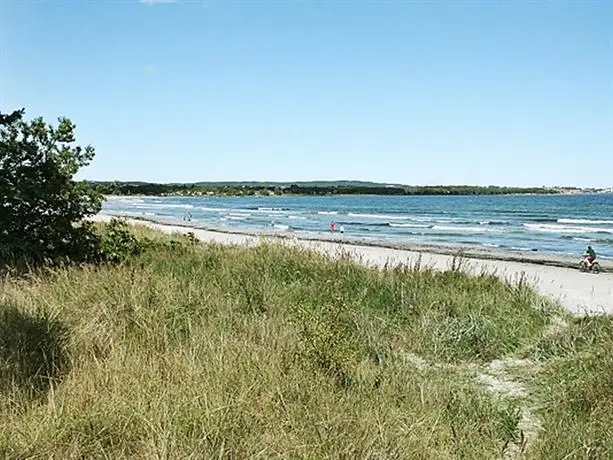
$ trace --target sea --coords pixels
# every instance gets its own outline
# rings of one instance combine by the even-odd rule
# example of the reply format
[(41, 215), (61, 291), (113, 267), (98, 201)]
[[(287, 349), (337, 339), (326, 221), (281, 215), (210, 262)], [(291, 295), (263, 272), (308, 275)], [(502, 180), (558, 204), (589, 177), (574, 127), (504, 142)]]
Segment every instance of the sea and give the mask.
[(588, 245), (592, 245), (601, 258), (613, 259), (613, 194), (579, 194), (571, 195), (437, 196), (304, 196), (186, 197), (108, 197), (103, 206), (102, 213), (182, 224), (189, 218), (192, 225), (203, 228), (236, 231), (294, 232), (298, 234), (329, 234), (332, 221), (336, 232), (342, 229), (347, 236), (396, 243), (409, 243), (457, 247), (488, 248), (493, 250), (580, 256)]

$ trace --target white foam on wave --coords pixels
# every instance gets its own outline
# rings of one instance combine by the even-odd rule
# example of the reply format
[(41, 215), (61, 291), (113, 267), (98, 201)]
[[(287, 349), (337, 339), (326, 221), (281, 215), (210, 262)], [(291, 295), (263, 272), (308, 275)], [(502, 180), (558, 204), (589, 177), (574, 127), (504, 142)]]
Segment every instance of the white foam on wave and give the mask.
[(348, 213), (348, 216), (362, 218), (374, 219), (397, 220), (409, 220), (412, 218), (409, 216), (390, 215), (380, 214), (357, 213)]
[(249, 213), (230, 212), (229, 215), (231, 217), (237, 217), (246, 218), (251, 217), (251, 214)]
[(231, 210), (228, 208), (223, 208), (205, 207), (198, 207), (195, 209), (207, 212), (227, 212)]
[(130, 198), (125, 196), (105, 196), (105, 201), (121, 202), (129, 204), (141, 203), (145, 203), (143, 199), (134, 198)]
[(563, 224), (573, 224), (598, 225), (602, 225), (613, 224), (613, 220), (601, 220), (581, 219), (577, 219), (563, 218), (557, 220), (558, 223)]
[(105, 201), (112, 206), (131, 207), (137, 207), (142, 204), (145, 203), (144, 200), (116, 199), (112, 201), (112, 205), (110, 200)]
[(143, 212), (127, 211), (124, 211), (120, 212), (116, 212), (116, 214), (121, 216), (136, 217), (148, 216), (151, 217), (156, 216), (156, 214), (151, 212)]
[(317, 214), (320, 215), (337, 215), (338, 213), (338, 211), (318, 211)]
[(466, 227), (444, 226), (435, 225), (431, 228), (434, 230), (455, 232), (478, 233), (501, 233), (502, 231), (498, 229), (495, 229), (483, 227)]
[(594, 227), (576, 226), (569, 226), (554, 224), (530, 224), (524, 223), (524, 227), (531, 231), (555, 233), (577, 234), (594, 233), (609, 233), (613, 234), (613, 228)]
[(571, 238), (576, 241), (588, 242), (592, 242), (593, 240), (589, 238), (575, 237)]
[(431, 222), (436, 220), (438, 222), (450, 222), (453, 220), (449, 218), (443, 218), (424, 216), (407, 216), (407, 218), (413, 221), (422, 222)]
[(259, 207), (254, 211), (261, 212), (276, 213), (276, 214), (285, 212), (282, 208), (274, 207)]
[(390, 223), (389, 225), (390, 227), (403, 228), (433, 228), (433, 225), (423, 224), (400, 223)]
[(144, 203), (144, 202), (133, 206), (136, 208), (156, 208), (163, 209), (161, 208), (180, 209), (194, 209), (194, 206), (189, 204), (168, 204), (148, 203)]
[(274, 224), (273, 227), (274, 228), (276, 229), (285, 231), (289, 229), (290, 228), (289, 225), (279, 224)]

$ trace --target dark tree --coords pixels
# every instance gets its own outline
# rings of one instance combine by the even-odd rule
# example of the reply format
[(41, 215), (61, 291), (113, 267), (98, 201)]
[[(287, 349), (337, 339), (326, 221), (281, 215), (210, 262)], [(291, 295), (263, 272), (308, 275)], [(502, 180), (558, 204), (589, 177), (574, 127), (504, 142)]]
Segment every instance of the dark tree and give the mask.
[(82, 255), (93, 238), (87, 225), (77, 225), (83, 218), (97, 213), (100, 209), (102, 197), (84, 182), (75, 181), (74, 177), (80, 168), (89, 164), (94, 156), (94, 149), (90, 146), (83, 147), (75, 145), (75, 126), (68, 118), (59, 118), (57, 127), (45, 123), (41, 117), (25, 122), (23, 109), (9, 114), (0, 114), (0, 263), (24, 259), (35, 261), (55, 260), (66, 257), (70, 258)]

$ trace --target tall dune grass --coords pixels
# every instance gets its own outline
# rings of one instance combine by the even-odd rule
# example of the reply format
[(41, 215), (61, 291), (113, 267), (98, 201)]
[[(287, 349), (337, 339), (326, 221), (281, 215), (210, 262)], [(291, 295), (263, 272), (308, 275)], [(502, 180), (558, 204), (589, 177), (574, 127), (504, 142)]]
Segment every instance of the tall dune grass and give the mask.
[[(528, 354), (549, 363), (546, 351), (559, 346), (545, 341), (545, 331), (561, 313), (535, 294), (526, 283), (508, 284), (491, 275), (469, 276), (458, 269), (442, 273), (420, 267), (398, 267), (376, 272), (343, 258), (334, 260), (310, 252), (269, 245), (247, 248), (201, 245), (176, 237), (174, 244), (168, 244), (168, 237), (146, 233), (152, 242), (146, 251), (120, 265), (58, 269), (0, 281), (0, 367), (0, 458), (417, 458), (500, 458), (511, 444), (521, 443), (520, 404), (512, 398), (499, 398), (476, 379), (480, 368), (493, 360)], [(562, 384), (554, 366), (550, 369), (550, 388)], [(556, 424), (563, 416), (547, 410), (544, 418)], [(553, 452), (554, 446), (539, 444), (539, 453)]]

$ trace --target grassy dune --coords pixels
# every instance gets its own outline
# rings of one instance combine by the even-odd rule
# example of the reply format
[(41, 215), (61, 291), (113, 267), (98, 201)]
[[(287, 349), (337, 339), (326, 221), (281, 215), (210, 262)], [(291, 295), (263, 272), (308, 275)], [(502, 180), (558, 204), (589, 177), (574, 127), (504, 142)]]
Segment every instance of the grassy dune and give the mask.
[(572, 319), (539, 297), (524, 283), (509, 285), (490, 275), (468, 276), (458, 267), (442, 274), (419, 266), (374, 271), (342, 257), (332, 261), (314, 253), (277, 246), (242, 248), (195, 244), (182, 237), (172, 239), (140, 229), (137, 234), (152, 241), (144, 253), (120, 265), (58, 269), (0, 281), (0, 458), (42, 458), (455, 458), (606, 458), (613, 455), (613, 322), (608, 318)]

